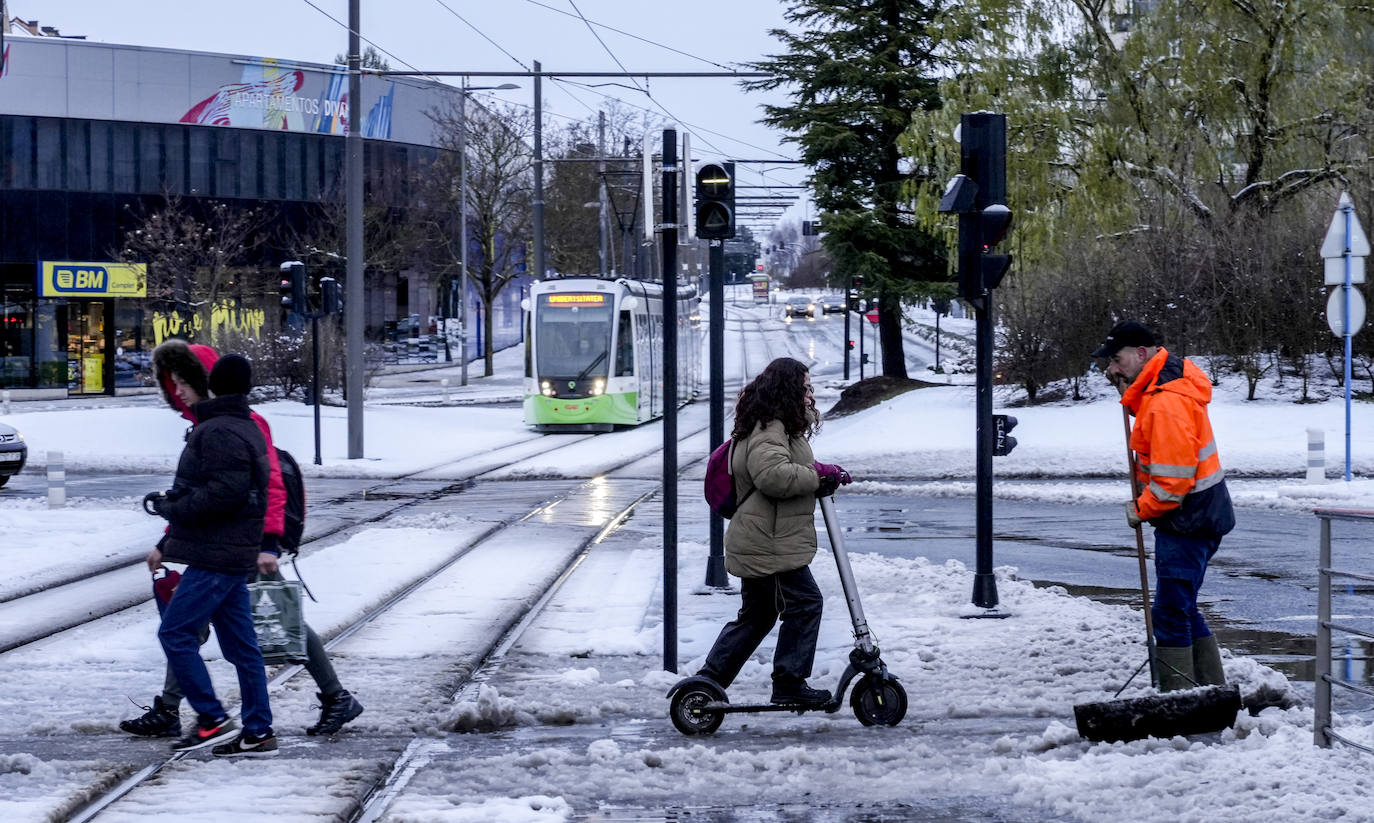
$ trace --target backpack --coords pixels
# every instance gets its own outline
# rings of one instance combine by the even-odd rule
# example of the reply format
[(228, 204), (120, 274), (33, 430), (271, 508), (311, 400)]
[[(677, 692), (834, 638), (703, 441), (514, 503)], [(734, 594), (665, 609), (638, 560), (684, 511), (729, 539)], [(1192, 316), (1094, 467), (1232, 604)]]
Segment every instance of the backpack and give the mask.
[(730, 519), (753, 492), (753, 488), (737, 501), (731, 465), (733, 455), (734, 441), (731, 437), (715, 448), (709, 456), (705, 477), (705, 497), (711, 510), (725, 519)]
[(298, 463), (288, 451), (276, 447), (282, 480), (286, 493), (286, 501), (284, 515), (284, 530), (279, 540), (281, 548), (293, 554), (297, 553), (303, 536), (305, 512), (305, 497), (303, 479)]

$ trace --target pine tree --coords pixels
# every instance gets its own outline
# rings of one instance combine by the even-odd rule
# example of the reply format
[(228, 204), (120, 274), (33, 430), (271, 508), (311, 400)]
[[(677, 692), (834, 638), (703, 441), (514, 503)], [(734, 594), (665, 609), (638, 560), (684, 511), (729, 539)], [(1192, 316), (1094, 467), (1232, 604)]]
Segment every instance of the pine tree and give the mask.
[(834, 262), (832, 280), (846, 287), (854, 276), (863, 278), (863, 292), (879, 298), (882, 375), (897, 378), (907, 377), (902, 343), (901, 300), (921, 296), (946, 296), (953, 293), (943, 239), (914, 222), (909, 198), (921, 171), (904, 160), (899, 141), (917, 111), (939, 109), (937, 43), (930, 26), (946, 3), (903, 0), (798, 0), (784, 15), (792, 30), (771, 30), (786, 51), (751, 65), (773, 76), (744, 84), (747, 89), (788, 89), (791, 101), (789, 105), (766, 105), (763, 122), (784, 132), (800, 149), (801, 160), (811, 169), (810, 183), (823, 227), (822, 243)]

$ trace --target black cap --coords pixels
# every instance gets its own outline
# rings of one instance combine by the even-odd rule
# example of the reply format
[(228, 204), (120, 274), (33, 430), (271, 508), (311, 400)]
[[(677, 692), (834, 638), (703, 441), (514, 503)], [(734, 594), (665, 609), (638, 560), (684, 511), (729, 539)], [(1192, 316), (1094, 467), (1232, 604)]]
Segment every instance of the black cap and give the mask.
[(209, 390), (216, 396), (223, 396), (233, 394), (248, 394), (252, 387), (251, 364), (244, 356), (236, 354), (228, 354), (219, 358), (210, 372), (208, 384)]
[(1138, 322), (1127, 320), (1118, 323), (1111, 329), (1100, 347), (1091, 354), (1093, 358), (1110, 358), (1123, 348), (1143, 346), (1148, 347), (1157, 345), (1156, 336), (1152, 330)]

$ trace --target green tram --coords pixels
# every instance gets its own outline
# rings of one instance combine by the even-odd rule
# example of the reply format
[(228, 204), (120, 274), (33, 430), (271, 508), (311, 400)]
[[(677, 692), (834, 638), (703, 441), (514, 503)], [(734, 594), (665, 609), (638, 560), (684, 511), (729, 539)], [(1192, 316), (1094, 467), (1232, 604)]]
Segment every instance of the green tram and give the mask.
[[(664, 414), (665, 394), (663, 367), (663, 285), (633, 280), (577, 277), (546, 280), (534, 284), (522, 305), (525, 310), (525, 422), (541, 432), (606, 432), (620, 426), (634, 426)], [(677, 400), (687, 403), (697, 394), (701, 370), (702, 328), (696, 287), (677, 286)]]

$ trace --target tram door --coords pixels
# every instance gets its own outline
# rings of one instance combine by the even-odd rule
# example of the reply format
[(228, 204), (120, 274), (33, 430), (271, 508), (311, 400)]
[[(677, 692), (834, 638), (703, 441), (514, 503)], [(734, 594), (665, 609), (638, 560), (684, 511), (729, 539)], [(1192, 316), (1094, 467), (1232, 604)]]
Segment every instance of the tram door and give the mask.
[(67, 335), (68, 391), (75, 394), (98, 394), (107, 393), (106, 377), (110, 326), (107, 316), (107, 303), (103, 301), (73, 301), (67, 305)]

